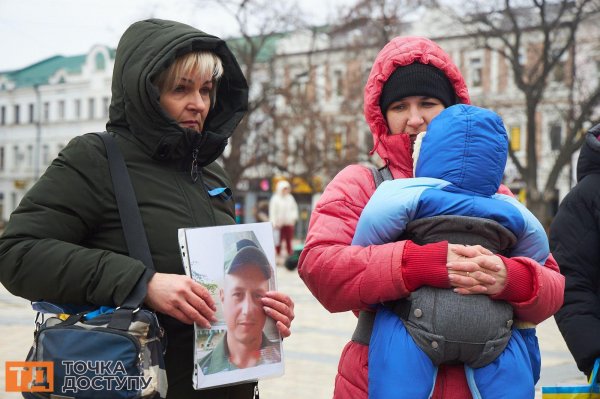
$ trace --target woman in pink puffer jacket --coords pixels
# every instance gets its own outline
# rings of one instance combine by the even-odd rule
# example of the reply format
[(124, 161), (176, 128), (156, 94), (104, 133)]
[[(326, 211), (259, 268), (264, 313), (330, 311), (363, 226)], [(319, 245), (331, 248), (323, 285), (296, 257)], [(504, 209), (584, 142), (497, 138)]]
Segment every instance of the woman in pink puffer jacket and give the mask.
[[(542, 265), (528, 258), (508, 258), (489, 254), (480, 247), (468, 247), (442, 242), (420, 246), (408, 240), (365, 247), (351, 245), (361, 212), (376, 188), (371, 171), (366, 166), (350, 165), (340, 172), (329, 184), (313, 211), (304, 251), (299, 260), (299, 274), (313, 294), (330, 312), (355, 311), (369, 311), (369, 305), (404, 298), (420, 287), (454, 288), (464, 295), (479, 293), (510, 302), (517, 319), (536, 324), (551, 316), (563, 302), (564, 281), (552, 256)], [(388, 43), (377, 56), (365, 88), (364, 111), (374, 139), (374, 149), (385, 163), (394, 178), (413, 178), (412, 144), (417, 133), (427, 130), (428, 123), (444, 108), (457, 103), (470, 103), (469, 95), (462, 75), (446, 53), (436, 44), (428, 39), (416, 37), (397, 37)], [(333, 398), (344, 399), (360, 399), (368, 397), (368, 346), (351, 340), (345, 347), (340, 359)], [(462, 399), (471, 397), (462, 365), (442, 365), (439, 370), (432, 398)], [(508, 189), (502, 186), (500, 192), (509, 193)]]

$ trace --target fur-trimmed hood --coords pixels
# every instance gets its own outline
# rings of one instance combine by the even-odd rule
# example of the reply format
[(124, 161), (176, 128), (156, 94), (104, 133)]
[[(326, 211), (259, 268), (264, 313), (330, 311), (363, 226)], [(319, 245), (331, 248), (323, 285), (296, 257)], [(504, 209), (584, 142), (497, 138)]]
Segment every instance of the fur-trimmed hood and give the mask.
[(447, 108), (432, 120), (424, 137), (420, 148), (420, 152), (415, 170), (415, 177), (430, 177), (445, 180), (451, 183), (459, 189), (485, 196), (490, 196), (497, 192), (502, 180), (508, 153), (508, 138), (506, 130), (500, 116), (491, 110), (463, 104), (459, 104)]

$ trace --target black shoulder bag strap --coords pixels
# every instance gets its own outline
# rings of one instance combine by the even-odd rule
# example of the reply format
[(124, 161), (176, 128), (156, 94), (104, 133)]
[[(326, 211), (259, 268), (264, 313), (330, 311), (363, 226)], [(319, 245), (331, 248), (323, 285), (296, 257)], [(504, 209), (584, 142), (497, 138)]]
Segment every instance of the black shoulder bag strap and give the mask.
[[(360, 311), (359, 314), (357, 324), (352, 336), (352, 341), (368, 346), (370, 341), (375, 318), (375, 312), (367, 311)], [(382, 168), (377, 168), (373, 166), (368, 167), (372, 174), (376, 188), (385, 180), (393, 180), (393, 177), (387, 165)]]
[(128, 329), (134, 313), (142, 304), (147, 292), (147, 272), (154, 270), (154, 266), (134, 191), (124, 159), (113, 137), (107, 132), (94, 133), (102, 139), (106, 149), (110, 172), (117, 205), (128, 250), (130, 256), (143, 262), (147, 270), (124, 301), (114, 314), (108, 327), (124, 330)]

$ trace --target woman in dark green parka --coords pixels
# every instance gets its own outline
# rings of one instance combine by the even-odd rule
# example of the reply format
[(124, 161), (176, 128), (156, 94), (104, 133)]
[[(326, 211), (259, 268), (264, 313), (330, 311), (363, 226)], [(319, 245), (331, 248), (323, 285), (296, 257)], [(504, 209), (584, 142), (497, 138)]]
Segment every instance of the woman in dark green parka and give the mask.
[[(153, 19), (134, 23), (124, 33), (117, 48), (112, 84), (112, 98), (107, 129), (116, 140), (126, 162), (139, 205), (156, 271), (148, 272), (140, 261), (128, 257), (103, 144), (95, 134), (75, 137), (63, 150), (14, 211), (0, 241), (0, 282), (14, 294), (28, 299), (70, 304), (119, 306), (137, 284), (147, 284), (148, 289), (145, 304), (158, 312), (168, 337), (168, 344), (165, 361), (169, 387), (168, 398), (253, 398), (253, 383), (196, 392), (192, 387), (193, 355), (193, 322), (206, 327), (214, 317), (214, 303), (205, 288), (184, 275), (177, 238), (177, 228), (235, 224), (234, 199), (208, 195), (209, 188), (230, 187), (228, 175), (215, 160), (222, 154), (228, 139), (247, 109), (248, 86), (237, 62), (223, 40), (177, 22)], [(294, 304), (288, 295), (270, 291), (262, 300), (267, 314), (275, 320), (282, 336), (289, 336)]]

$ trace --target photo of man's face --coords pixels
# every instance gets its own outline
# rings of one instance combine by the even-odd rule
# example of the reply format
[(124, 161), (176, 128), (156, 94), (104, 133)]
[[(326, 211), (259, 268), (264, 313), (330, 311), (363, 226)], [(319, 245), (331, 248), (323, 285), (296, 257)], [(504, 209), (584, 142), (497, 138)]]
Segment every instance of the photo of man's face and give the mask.
[(268, 292), (277, 290), (276, 277), (273, 231), (271, 223), (265, 222), (247, 225), (232, 225), (204, 228), (183, 229), (179, 237), (184, 263), (189, 269), (189, 275), (208, 290), (215, 303), (215, 317), (209, 329), (195, 324), (194, 363), (194, 388), (199, 389), (259, 380), (265, 377), (282, 375), (284, 370), (282, 341), (276, 321), (265, 313), (263, 302)]
[(221, 291), (221, 299), (223, 306), (229, 339), (235, 340), (238, 344), (260, 348), (262, 337), (262, 332), (267, 317), (264, 311), (261, 299), (268, 290), (268, 280), (259, 266), (249, 264), (237, 268), (234, 272), (225, 275), (224, 285)]

